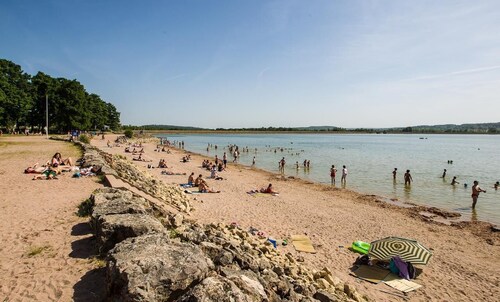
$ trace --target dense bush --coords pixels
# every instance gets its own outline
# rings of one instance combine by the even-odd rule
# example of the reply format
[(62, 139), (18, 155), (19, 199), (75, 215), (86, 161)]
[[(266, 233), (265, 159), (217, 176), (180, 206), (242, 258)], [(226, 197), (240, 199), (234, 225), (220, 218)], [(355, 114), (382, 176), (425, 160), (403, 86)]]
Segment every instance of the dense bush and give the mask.
[(86, 144), (90, 144), (90, 137), (88, 135), (84, 134), (83, 134), (79, 136), (79, 141)]
[(128, 138), (132, 138), (133, 136), (133, 131), (129, 129), (128, 129), (124, 131), (124, 135)]

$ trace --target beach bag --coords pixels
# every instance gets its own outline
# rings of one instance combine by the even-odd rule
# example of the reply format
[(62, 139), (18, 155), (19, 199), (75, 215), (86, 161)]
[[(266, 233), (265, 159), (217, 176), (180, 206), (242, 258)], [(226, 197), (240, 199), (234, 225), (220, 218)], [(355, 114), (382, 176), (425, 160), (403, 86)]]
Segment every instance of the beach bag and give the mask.
[(364, 255), (357, 257), (357, 259), (356, 259), (354, 264), (357, 265), (369, 265), (370, 263), (370, 259), (368, 255)]
[(411, 279), (415, 279), (416, 277), (416, 270), (414, 266), (409, 262), (408, 261), (407, 265), (409, 277)]
[(407, 280), (411, 279), (410, 278), (408, 270), (408, 263), (404, 261), (398, 256), (395, 256), (391, 258), (391, 264), (392, 262), (399, 271), (398, 275), (403, 278)]

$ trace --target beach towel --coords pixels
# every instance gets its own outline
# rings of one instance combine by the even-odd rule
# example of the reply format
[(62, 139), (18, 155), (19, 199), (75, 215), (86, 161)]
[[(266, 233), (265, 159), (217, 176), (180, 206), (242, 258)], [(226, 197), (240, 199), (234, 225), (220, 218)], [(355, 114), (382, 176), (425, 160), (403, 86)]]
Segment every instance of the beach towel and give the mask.
[(184, 192), (187, 194), (203, 194), (203, 192), (195, 191), (185, 190)]
[(291, 237), (292, 243), (295, 249), (298, 251), (310, 253), (316, 253), (311, 241), (308, 236), (304, 235), (292, 235)]
[(401, 291), (405, 293), (415, 290), (422, 287), (423, 286), (412, 281), (401, 279), (400, 277), (393, 274), (390, 274), (382, 281), (386, 284), (391, 287)]
[(390, 273), (391, 272), (387, 270), (376, 266), (360, 265), (357, 269), (353, 270), (352, 275), (353, 275), (363, 280), (373, 283), (377, 284), (383, 281)]

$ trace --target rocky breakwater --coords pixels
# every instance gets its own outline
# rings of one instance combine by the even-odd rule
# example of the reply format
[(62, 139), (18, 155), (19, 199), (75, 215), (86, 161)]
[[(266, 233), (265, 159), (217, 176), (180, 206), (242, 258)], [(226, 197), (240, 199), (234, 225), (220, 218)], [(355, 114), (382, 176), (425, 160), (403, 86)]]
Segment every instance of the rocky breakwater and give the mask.
[(108, 300), (113, 301), (323, 301), (368, 301), (367, 297), (358, 293), (354, 287), (341, 281), (326, 268), (316, 271), (297, 261), (291, 253), (283, 254), (264, 238), (259, 238), (238, 227), (221, 224), (201, 225), (192, 221), (188, 221), (181, 215), (169, 216), (165, 213), (157, 213), (146, 201), (125, 190), (111, 189), (107, 188), (93, 194), (93, 199), (95, 204), (91, 220), (101, 252), (110, 249), (107, 255), (107, 278)]
[(146, 172), (142, 171), (136, 166), (122, 157), (114, 155), (111, 166), (116, 172), (119, 177), (131, 185), (152, 196), (172, 206), (178, 210), (185, 213), (189, 213), (192, 209), (189, 198), (179, 187), (166, 185), (159, 179)]

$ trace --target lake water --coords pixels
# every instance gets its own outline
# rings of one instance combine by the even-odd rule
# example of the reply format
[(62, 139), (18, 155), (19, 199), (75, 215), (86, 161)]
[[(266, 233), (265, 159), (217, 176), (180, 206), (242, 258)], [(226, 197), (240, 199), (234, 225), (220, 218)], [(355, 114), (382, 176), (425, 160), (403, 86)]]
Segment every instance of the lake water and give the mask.
[[(342, 165), (346, 165), (348, 169), (347, 188), (363, 193), (374, 194), (402, 201), (437, 207), (458, 212), (467, 217), (471, 217), (471, 187), (474, 180), (478, 180), (487, 193), (481, 193), (473, 218), (500, 224), (500, 190), (496, 191), (492, 188), (494, 183), (500, 180), (500, 135), (412, 135), (366, 134), (216, 134), (203, 135), (197, 134), (167, 135), (157, 135), (173, 141), (184, 141), (186, 150), (213, 157), (217, 154), (221, 159), (224, 151), (228, 152), (228, 160), (232, 162), (233, 156), (229, 154), (227, 146), (231, 144), (239, 146), (240, 151), (248, 146), (250, 152), (241, 152), (239, 163), (251, 166), (254, 155), (256, 159), (256, 167), (278, 173), (278, 161), (285, 156), (286, 164), (285, 174), (321, 183), (330, 183), (330, 168), (332, 164), (338, 169), (336, 186), (341, 186), (340, 181)], [(410, 187), (404, 186), (403, 173), (410, 169), (414, 181)], [(311, 164), (309, 170), (302, 168), (302, 164), (305, 159), (310, 160)], [(392, 174), (393, 168), (398, 168), (397, 180), (393, 183)], [(459, 185), (454, 186), (450, 185), (453, 176), (457, 176)], [(207, 144), (218, 145), (218, 150), (213, 147), (207, 152)], [(447, 177), (441, 178), (443, 169), (447, 169)], [(298, 160), (301, 168), (297, 170), (294, 166)], [(466, 189), (462, 184), (469, 184)]]

